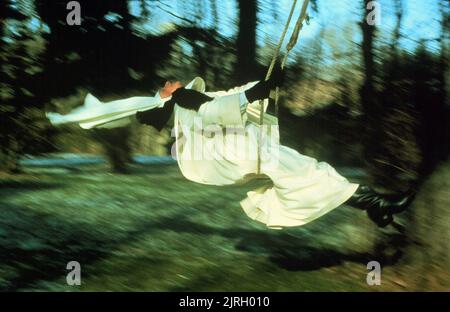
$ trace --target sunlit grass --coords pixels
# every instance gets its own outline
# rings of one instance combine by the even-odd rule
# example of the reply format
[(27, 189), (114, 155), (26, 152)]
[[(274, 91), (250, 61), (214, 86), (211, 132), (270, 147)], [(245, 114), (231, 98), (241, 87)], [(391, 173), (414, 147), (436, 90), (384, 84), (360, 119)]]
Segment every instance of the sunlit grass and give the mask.
[[(134, 291), (209, 290), (281, 291), (370, 290), (366, 284), (366, 269), (364, 261), (353, 254), (370, 250), (369, 236), (373, 228), (363, 213), (343, 207), (304, 227), (280, 231), (266, 229), (263, 225), (249, 219), (238, 204), (252, 186), (211, 187), (192, 183), (183, 178), (175, 165), (134, 166), (128, 175), (111, 175), (103, 164), (84, 168), (72, 172), (64, 169), (28, 170), (29, 174), (16, 177), (3, 177), (0, 181), (0, 258), (2, 263), (0, 271), (0, 290)], [(82, 286), (68, 286), (66, 282), (66, 263), (73, 260), (80, 262), (82, 271)]]

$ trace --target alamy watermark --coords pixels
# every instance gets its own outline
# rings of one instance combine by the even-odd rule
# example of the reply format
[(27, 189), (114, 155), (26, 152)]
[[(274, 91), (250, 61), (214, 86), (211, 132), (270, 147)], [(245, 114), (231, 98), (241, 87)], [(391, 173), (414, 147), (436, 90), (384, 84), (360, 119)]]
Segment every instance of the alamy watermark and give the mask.
[(67, 3), (66, 8), (69, 12), (66, 17), (66, 21), (69, 26), (75, 26), (73, 25), (80, 26), (81, 24), (81, 6), (79, 2), (77, 1), (71, 1)]
[(371, 271), (367, 274), (366, 281), (369, 286), (377, 286), (381, 285), (381, 264), (377, 261), (370, 261), (367, 265), (367, 270)]
[(371, 1), (367, 4), (366, 9), (367, 11), (371, 11), (366, 15), (366, 21), (368, 25), (373, 26), (377, 26), (381, 24), (381, 4), (377, 1)]
[(73, 286), (80, 286), (81, 284), (81, 266), (79, 262), (75, 261), (71, 261), (67, 263), (66, 268), (66, 269), (71, 271), (66, 275), (66, 281), (68, 285)]

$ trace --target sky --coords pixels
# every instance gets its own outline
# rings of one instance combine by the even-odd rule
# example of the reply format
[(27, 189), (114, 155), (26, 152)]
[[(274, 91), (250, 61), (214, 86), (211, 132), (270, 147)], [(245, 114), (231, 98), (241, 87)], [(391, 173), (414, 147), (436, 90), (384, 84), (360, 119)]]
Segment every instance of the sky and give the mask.
[[(312, 19), (309, 25), (305, 25), (300, 36), (307, 42), (316, 38), (322, 26), (334, 30), (335, 35), (339, 36), (341, 32), (347, 31), (346, 25), (353, 24), (355, 42), (361, 41), (361, 35), (357, 25), (361, 18), (361, 1), (351, 0), (318, 0), (319, 13), (310, 12)], [(404, 17), (402, 27), (402, 35), (401, 46), (409, 50), (413, 50), (421, 39), (434, 39), (440, 37), (440, 14), (438, 0), (403, 0), (404, 6)], [(151, 4), (151, 17), (145, 28), (153, 33), (157, 33), (164, 29), (169, 29), (172, 24), (186, 23), (182, 18), (192, 19), (196, 11), (200, 11), (202, 17), (198, 26), (209, 27), (213, 26), (213, 21), (209, 6), (210, 1), (203, 0), (204, 6), (197, 5), (203, 1), (178, 1), (162, 0)], [(260, 46), (268, 39), (274, 43), (278, 41), (287, 18), (293, 0), (259, 0), (258, 27), (257, 35)], [(237, 7), (235, 0), (217, 0), (219, 20), (218, 29), (223, 36), (231, 37), (236, 35)], [(392, 0), (378, 0), (381, 9), (380, 40), (388, 42), (390, 38), (389, 36), (396, 22)], [(131, 13), (139, 14), (139, 9), (136, 1), (131, 1)], [(439, 48), (437, 42), (431, 40), (428, 44), (430, 48), (435, 49)], [(298, 9), (293, 17), (298, 17), (302, 1), (298, 0)], [(293, 19), (291, 31), (295, 23)], [(302, 47), (298, 45), (297, 51)]]

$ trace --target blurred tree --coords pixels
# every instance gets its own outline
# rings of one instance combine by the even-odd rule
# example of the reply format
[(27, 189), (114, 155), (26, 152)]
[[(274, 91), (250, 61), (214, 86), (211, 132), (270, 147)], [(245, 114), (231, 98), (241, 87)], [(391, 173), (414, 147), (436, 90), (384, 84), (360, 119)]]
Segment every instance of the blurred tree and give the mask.
[[(45, 70), (47, 81), (53, 81), (45, 97), (62, 96), (73, 93), (74, 86), (87, 85), (98, 94), (110, 95), (111, 90), (122, 90), (126, 88), (135, 88), (147, 91), (155, 82), (154, 72), (159, 62), (167, 57), (170, 51), (170, 46), (175, 36), (173, 33), (157, 37), (134, 33), (132, 25), (137, 18), (131, 15), (128, 8), (128, 1), (97, 0), (79, 1), (81, 5), (82, 22), (80, 26), (68, 26), (65, 20), (68, 12), (65, 1), (36, 0), (36, 4), (41, 20), (49, 27), (49, 31), (46, 35), (47, 42)], [(138, 80), (130, 74), (130, 69), (138, 73), (144, 73)], [(62, 82), (56, 82), (55, 77), (65, 76)]]
[[(222, 63), (221, 62), (221, 57), (220, 53), (216, 53), (219, 51), (215, 51), (215, 53), (212, 53), (212, 63), (216, 66), (213, 66), (212, 71), (212, 75), (213, 79), (212, 80), (213, 84), (216, 88), (221, 86), (220, 80), (221, 74), (221, 67), (223, 66), (217, 66)], [(218, 35), (219, 16), (218, 13), (217, 0), (212, 0), (210, 1), (211, 5), (211, 10), (213, 18), (213, 31)]]
[[(449, 245), (442, 243), (442, 237), (448, 237), (450, 229), (448, 217), (448, 178), (450, 174), (448, 158), (450, 149), (450, 108), (448, 104), (446, 88), (446, 73), (448, 69), (446, 49), (447, 43), (449, 9), (448, 2), (442, 2), (442, 14), (441, 51), (437, 53), (430, 51), (422, 41), (413, 55), (402, 51), (398, 51), (399, 23), (394, 31), (393, 42), (389, 48), (388, 58), (383, 61), (381, 102), (384, 110), (380, 122), (378, 134), (379, 145), (372, 157), (378, 162), (376, 180), (391, 189), (404, 190), (413, 186), (419, 192), (416, 200), (409, 211), (406, 227), (406, 235), (410, 244), (407, 245), (401, 264), (404, 282), (409, 289), (415, 290), (438, 289), (448, 289)], [(397, 18), (401, 20), (401, 14), (397, 13)], [(407, 178), (401, 176), (401, 172), (406, 174)]]
[(367, 156), (370, 172), (375, 184), (389, 190), (404, 191), (412, 187), (418, 177), (418, 168), (421, 161), (421, 156), (416, 135), (418, 123), (417, 113), (414, 109), (414, 104), (408, 99), (411, 77), (408, 76), (411, 67), (415, 65), (409, 54), (400, 50), (399, 45), (403, 14), (403, 0), (394, 0), (396, 23), (393, 30), (392, 40), (389, 45), (384, 47), (385, 51), (378, 74), (380, 78), (379, 106), (376, 111), (372, 112), (377, 120), (377, 124), (373, 123), (370, 130), (371, 140), (370, 152)]
[[(210, 68), (216, 67), (213, 61), (213, 57), (217, 54), (213, 52), (213, 44), (207, 39), (201, 37), (203, 36), (195, 36), (190, 42), (192, 46), (193, 52), (193, 58), (195, 61), (195, 73), (200, 76), (209, 81), (208, 73)], [(194, 18), (193, 25), (200, 33), (201, 27), (201, 22), (205, 14), (205, 8), (204, 3), (198, 3), (194, 2), (191, 4), (195, 6), (194, 11)], [(211, 33), (212, 39), (217, 35), (217, 31), (213, 25), (213, 30)], [(215, 41), (214, 39), (211, 41)]]
[[(363, 36), (363, 50), (365, 74), (365, 79), (361, 94), (361, 99), (364, 113), (365, 131), (366, 138), (364, 151), (369, 171), (375, 184), (391, 191), (406, 191), (432, 172), (433, 168), (445, 152), (446, 146), (443, 142), (447, 142), (445, 96), (445, 64), (441, 62), (445, 57), (440, 57), (426, 49), (425, 44), (420, 44), (414, 56), (399, 49), (399, 44), (403, 14), (403, 2), (399, 0), (394, 0), (395, 14), (397, 21), (393, 30), (392, 42), (383, 48), (386, 56), (380, 61), (381, 65), (376, 71), (373, 51), (374, 29), (368, 23), (362, 22)], [(379, 82), (375, 89), (375, 78)]]
[(376, 25), (370, 25), (367, 21), (368, 10), (367, 8), (371, 0), (362, 0), (363, 8), (363, 19), (360, 24), (363, 36), (361, 48), (362, 48), (364, 71), (365, 75), (363, 85), (361, 91), (361, 99), (363, 110), (368, 120), (369, 119), (374, 119), (377, 111), (378, 105), (376, 101), (376, 96), (374, 84), (376, 73), (374, 57), (374, 49), (373, 49), (376, 30)]
[[(43, 80), (36, 86), (41, 89), (39, 101), (45, 102), (54, 97), (64, 97), (74, 93), (76, 88), (86, 88), (102, 99), (120, 97), (128, 90), (132, 89), (136, 92), (141, 92), (148, 95), (148, 91), (156, 87), (156, 69), (159, 63), (168, 56), (175, 35), (171, 33), (157, 37), (153, 36), (138, 34), (133, 31), (133, 24), (137, 18), (129, 13), (128, 1), (96, 0), (80, 1), (82, 20), (81, 25), (68, 26), (65, 19), (68, 13), (66, 6), (68, 1), (61, 1), (35, 0), (36, 6), (42, 22), (50, 28), (45, 37), (47, 41), (45, 57)], [(131, 159), (128, 141), (130, 133), (129, 129), (118, 129), (108, 134), (101, 134), (105, 131), (95, 131), (96, 136), (104, 143), (106, 152), (115, 171), (123, 172), (125, 165), (121, 161)], [(115, 148), (110, 148), (110, 139), (114, 141)], [(145, 14), (150, 14), (146, 6)]]
[(237, 83), (241, 84), (256, 79), (261, 79), (258, 74), (257, 70), (256, 51), (256, 38), (257, 16), (257, 0), (237, 0), (239, 8), (239, 12), (238, 33), (236, 43), (236, 52), (237, 58), (235, 66), (235, 74), (237, 78)]
[(22, 12), (26, 11), (21, 3), (13, 1), (1, 1), (0, 6), (0, 57), (2, 61), (0, 68), (0, 139), (1, 143), (0, 154), (0, 170), (15, 172), (21, 171), (17, 160), (23, 153), (40, 152), (44, 147), (48, 148), (48, 142), (44, 137), (49, 135), (49, 129), (46, 125), (42, 110), (43, 103), (34, 101), (35, 94), (34, 83), (40, 72), (39, 64), (41, 53), (39, 46), (42, 43), (38, 34), (33, 34), (28, 27), (29, 23), (29, 16)]
[[(362, 31), (362, 42), (361, 46), (363, 59), (364, 77), (363, 83), (360, 91), (361, 97), (361, 102), (363, 114), (364, 131), (362, 136), (364, 159), (370, 159), (377, 141), (374, 131), (376, 127), (380, 111), (375, 88), (375, 80), (376, 72), (374, 56), (374, 42), (376, 31), (376, 25), (371, 25), (367, 22), (368, 6), (371, 2), (371, 0), (362, 0), (363, 9), (362, 20), (360, 24)], [(371, 165), (369, 160), (369, 168)]]
[(20, 151), (19, 144), (14, 134), (17, 124), (13, 118), (17, 109), (12, 101), (17, 97), (13, 94), (14, 90), (14, 76), (12, 72), (14, 68), (11, 64), (9, 70), (6, 66), (9, 62), (12, 55), (12, 47), (13, 43), (10, 41), (6, 41), (6, 37), (8, 21), (13, 20), (23, 20), (26, 18), (12, 7), (11, 1), (2, 1), (0, 4), (0, 42), (1, 40), (0, 51), (2, 60), (0, 73), (1, 77), (0, 81), (1, 85), (0, 110), (1, 127), (0, 136), (1, 141), (0, 164), (2, 170), (10, 171), (14, 171), (18, 169), (17, 160), (17, 155)]
[[(399, 41), (401, 38), (401, 30), (402, 22), (404, 14), (404, 5), (402, 0), (394, 0), (395, 8), (395, 14), (397, 22), (396, 23), (393, 34), (393, 38), (391, 44), (390, 50), (392, 55), (392, 61), (394, 65), (398, 62)], [(389, 74), (392, 78), (394, 76), (396, 71), (394, 67), (391, 67)]]
[[(407, 246), (402, 264), (402, 274), (405, 284), (411, 289), (420, 291), (430, 289), (447, 291), (450, 287), (450, 276), (448, 268), (450, 267), (450, 247), (446, 238), (450, 237), (450, 215), (448, 210), (450, 206), (449, 188), (450, 164), (449, 158), (450, 146), (450, 109), (447, 100), (446, 86), (448, 82), (445, 75), (448, 71), (448, 56), (447, 52), (450, 27), (450, 4), (444, 0), (440, 3), (442, 18), (442, 28), (440, 40), (441, 48), (440, 55), (435, 62), (430, 64), (430, 56), (425, 53), (423, 47), (419, 48), (416, 58), (418, 71), (416, 76), (414, 88), (418, 88), (414, 94), (420, 102), (419, 108), (422, 114), (419, 141), (424, 155), (421, 170), (422, 184), (416, 200), (411, 210), (411, 217), (407, 225), (407, 235), (411, 243)], [(423, 76), (431, 66), (437, 74), (433, 76)]]
[(313, 44), (313, 52), (312, 57), (310, 57), (308, 62), (309, 70), (310, 75), (307, 80), (308, 82), (308, 86), (306, 90), (305, 99), (308, 102), (312, 103), (316, 103), (315, 96), (316, 98), (318, 80), (320, 79), (321, 73), (324, 56), (324, 45), (325, 27), (322, 25), (319, 33), (316, 40)]
[(132, 157), (131, 140), (131, 127), (121, 127), (123, 128), (103, 129), (95, 129), (94, 132), (95, 136), (99, 139), (102, 144), (103, 150), (108, 157), (109, 162), (113, 169), (117, 173), (128, 173), (127, 164), (133, 161)]

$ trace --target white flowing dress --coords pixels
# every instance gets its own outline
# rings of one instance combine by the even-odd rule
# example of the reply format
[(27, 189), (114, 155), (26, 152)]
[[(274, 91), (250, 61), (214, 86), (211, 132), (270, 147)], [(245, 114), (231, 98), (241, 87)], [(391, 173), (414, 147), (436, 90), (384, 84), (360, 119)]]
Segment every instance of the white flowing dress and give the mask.
[[(241, 201), (242, 208), (249, 217), (265, 224), (270, 228), (279, 229), (284, 227), (301, 226), (310, 222), (329, 212), (347, 201), (358, 188), (358, 184), (352, 183), (338, 173), (329, 164), (315, 160), (279, 143), (278, 125), (260, 126), (249, 121), (249, 112), (257, 110), (258, 103), (249, 103), (247, 113), (241, 114), (241, 93), (256, 84), (256, 81), (227, 91), (215, 92), (205, 92), (205, 82), (198, 77), (185, 87), (192, 88), (214, 98), (214, 100), (203, 104), (197, 112), (174, 105), (175, 116), (173, 134), (176, 138), (172, 153), (176, 157), (181, 172), (187, 179), (199, 183), (213, 185), (229, 185), (241, 181), (257, 171), (258, 142), (261, 141), (261, 173), (267, 175), (273, 183), (263, 188), (248, 192), (246, 198)], [(85, 105), (66, 116), (52, 113), (46, 114), (54, 125), (69, 122), (77, 122), (84, 128), (122, 126), (135, 112), (162, 106), (168, 99), (160, 99), (158, 94), (154, 97), (138, 97), (120, 100), (103, 104), (90, 94), (86, 98)]]
[[(294, 150), (279, 143), (278, 125), (263, 127), (247, 121), (239, 112), (241, 93), (255, 84), (251, 83), (242, 87), (219, 93), (205, 93), (210, 96), (216, 96), (215, 100), (206, 103), (196, 112), (175, 106), (175, 115), (176, 155), (182, 174), (188, 179), (202, 184), (219, 185), (230, 185), (242, 180), (257, 171), (258, 142), (261, 138), (261, 173), (267, 175), (274, 184), (248, 193), (246, 197), (241, 203), (242, 208), (250, 218), (261, 222), (274, 229), (303, 225), (316, 219), (347, 201), (358, 188), (358, 184), (351, 183), (328, 164), (301, 154)], [(229, 126), (229, 131), (224, 131), (224, 126)], [(250, 103), (250, 108), (254, 107), (257, 103)], [(196, 121), (202, 124), (197, 126)]]

